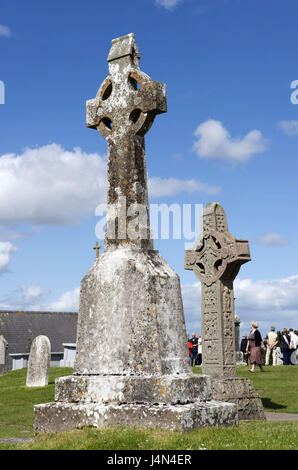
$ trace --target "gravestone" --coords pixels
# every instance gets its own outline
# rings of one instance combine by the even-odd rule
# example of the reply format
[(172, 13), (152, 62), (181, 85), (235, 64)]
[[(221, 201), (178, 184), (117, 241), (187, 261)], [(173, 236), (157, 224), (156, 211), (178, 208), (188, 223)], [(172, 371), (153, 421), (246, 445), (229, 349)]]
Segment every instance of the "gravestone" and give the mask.
[(8, 369), (8, 344), (6, 340), (2, 334), (0, 337), (0, 375), (3, 375)]
[(293, 351), (292, 352), (290, 358), (291, 364), (294, 365), (298, 365), (298, 349), (297, 349)]
[(236, 361), (236, 365), (247, 365), (243, 358), (243, 354), (240, 349), (240, 326), (241, 322), (240, 318), (236, 315), (235, 316), (235, 343)]
[(280, 347), (278, 347), (280, 346), (276, 347), (276, 365), (283, 365), (283, 355)]
[(240, 351), (240, 324), (241, 322), (239, 317), (235, 314), (234, 320), (235, 330), (235, 349), (236, 353)]
[(203, 211), (202, 218), (202, 231), (192, 250), (185, 250), (185, 269), (192, 270), (201, 282), (202, 292), (202, 359), (203, 363), (202, 372), (210, 374), (213, 378), (213, 390), (215, 399), (237, 403), (239, 419), (264, 419), (264, 412), (260, 397), (255, 391), (253, 386), (249, 380), (236, 378), (235, 322), (233, 282), (240, 269), (241, 265), (251, 260), (248, 241), (236, 239), (228, 230), (226, 215), (222, 207), (214, 202), (207, 205)]
[(43, 335), (38, 335), (33, 341), (31, 345), (29, 357), (27, 373), (26, 382), (26, 387), (42, 387), (48, 384), (49, 379), (49, 375), (51, 355), (51, 346), (50, 341), (48, 337)]
[(185, 323), (179, 277), (153, 247), (149, 218), (148, 194), (144, 136), (153, 123), (156, 115), (166, 112), (166, 86), (153, 80), (139, 69), (140, 56), (133, 33), (113, 40), (108, 58), (109, 74), (101, 86), (95, 98), (87, 102), (87, 126), (96, 129), (108, 142), (108, 165), (107, 224), (104, 242), (104, 252), (97, 256), (93, 265), (81, 283), (74, 375), (56, 379), (55, 402), (35, 406), (35, 431), (60, 431), (90, 425), (96, 427), (120, 426), (155, 427), (184, 431), (202, 426), (223, 424), (228, 425), (237, 425), (237, 410), (236, 405), (213, 400), (210, 376), (193, 374), (188, 359)]

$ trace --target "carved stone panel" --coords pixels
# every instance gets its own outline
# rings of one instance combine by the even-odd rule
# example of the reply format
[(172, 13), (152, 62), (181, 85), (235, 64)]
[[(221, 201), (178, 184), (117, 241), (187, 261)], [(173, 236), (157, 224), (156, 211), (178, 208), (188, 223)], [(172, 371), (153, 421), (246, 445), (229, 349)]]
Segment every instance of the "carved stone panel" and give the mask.
[(236, 370), (234, 308), (234, 301), (233, 282), (242, 264), (250, 260), (249, 246), (247, 240), (238, 240), (228, 232), (227, 218), (223, 209), (218, 203), (211, 203), (206, 206), (203, 213), (203, 224), (202, 231), (192, 250), (185, 250), (185, 269), (193, 270), (196, 276), (202, 283), (202, 330), (203, 352), (203, 372), (208, 374), (208, 364), (213, 364), (212, 375), (219, 377), (228, 377), (235, 376)]

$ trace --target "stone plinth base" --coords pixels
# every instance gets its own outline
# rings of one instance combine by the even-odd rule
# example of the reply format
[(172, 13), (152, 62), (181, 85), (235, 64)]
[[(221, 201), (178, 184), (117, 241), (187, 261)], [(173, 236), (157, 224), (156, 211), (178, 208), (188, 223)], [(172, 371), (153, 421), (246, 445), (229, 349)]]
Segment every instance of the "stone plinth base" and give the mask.
[(200, 427), (224, 425), (233, 426), (238, 424), (238, 414), (236, 405), (232, 403), (224, 403), (212, 400), (212, 381), (210, 376), (193, 374), (185, 374), (150, 376), (69, 376), (56, 379), (55, 396), (55, 402), (35, 406), (35, 419), (34, 426), (35, 432), (57, 432), (89, 426), (99, 427), (114, 427), (119, 426), (178, 430), (182, 432)]
[(196, 402), (198, 398), (202, 401), (207, 401), (212, 399), (212, 386), (210, 376), (190, 374), (179, 374), (175, 375), (147, 376), (73, 376), (62, 377), (55, 380), (55, 402), (81, 403), (114, 404), (128, 403), (133, 404), (137, 403), (150, 404), (186, 404), (192, 402)]
[(212, 379), (213, 393), (213, 399), (219, 401), (233, 403), (237, 405), (238, 411), (238, 420), (266, 420), (264, 411), (261, 399), (258, 393), (256, 392), (252, 383), (249, 379), (234, 377), (235, 378), (219, 379)]
[(125, 427), (156, 428), (184, 432), (201, 427), (214, 426), (237, 426), (238, 422), (237, 410), (234, 404), (213, 401), (203, 402), (198, 402), (182, 405), (156, 405), (134, 404), (111, 405), (66, 403), (56, 402), (37, 405), (34, 407), (35, 411), (35, 418), (34, 429), (36, 433), (43, 432), (60, 432), (73, 429), (77, 429), (86, 426), (92, 426), (97, 428), (110, 427), (117, 427), (121, 426)]

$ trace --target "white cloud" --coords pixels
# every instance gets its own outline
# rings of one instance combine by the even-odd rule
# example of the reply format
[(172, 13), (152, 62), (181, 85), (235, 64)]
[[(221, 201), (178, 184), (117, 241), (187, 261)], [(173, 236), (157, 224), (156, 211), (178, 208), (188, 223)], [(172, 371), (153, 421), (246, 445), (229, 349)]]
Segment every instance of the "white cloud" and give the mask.
[(296, 311), (296, 320), (298, 323), (298, 317), (297, 313), (298, 309), (298, 298), (297, 294), (298, 290), (298, 274), (290, 277), (274, 280), (261, 280), (253, 282), (251, 279), (246, 279), (242, 280), (238, 279), (235, 280), (235, 286), (237, 301), (241, 307), (246, 307), (256, 310), (268, 310), (268, 314), (273, 311), (278, 311), (282, 314), (281, 310), (292, 310)]
[(216, 186), (211, 186), (205, 183), (200, 182), (194, 179), (188, 180), (182, 180), (174, 178), (163, 179), (159, 177), (153, 177), (148, 180), (149, 193), (151, 197), (171, 196), (180, 192), (185, 191), (189, 193), (198, 192), (203, 192), (210, 195), (214, 195), (220, 193), (220, 187)]
[(0, 309), (3, 310), (37, 311), (41, 311), (45, 310), (43, 302), (45, 297), (50, 293), (50, 289), (42, 289), (38, 284), (32, 284), (28, 286), (24, 284), (22, 284), (8, 297), (0, 300)]
[(33, 302), (40, 299), (44, 294), (44, 292), (40, 286), (35, 284), (31, 285), (27, 287), (26, 285), (21, 285), (20, 288), (24, 300), (26, 304), (29, 302)]
[(51, 293), (49, 289), (44, 289), (40, 286), (36, 284), (31, 284), (30, 286), (22, 285), (14, 291), (12, 295), (6, 298), (0, 300), (0, 310), (10, 310), (33, 311), (50, 311), (65, 312), (78, 311), (79, 297), (80, 288), (79, 287), (64, 293), (55, 301), (51, 302), (46, 302), (47, 296)]
[(66, 151), (58, 144), (51, 144), (39, 148), (27, 149), (20, 155), (11, 154), (1, 155), (0, 160), (0, 224), (18, 224), (22, 223), (43, 224), (57, 224), (66, 225), (76, 222), (81, 215), (93, 213), (97, 204), (104, 202), (106, 197), (106, 161), (97, 154), (86, 154), (80, 148), (76, 148), (71, 151)]
[(278, 123), (278, 127), (280, 127), (284, 133), (290, 136), (294, 135), (298, 135), (298, 121), (291, 120), (293, 121), (281, 121)]
[(57, 301), (51, 303), (46, 305), (46, 310), (62, 312), (65, 312), (78, 311), (79, 301), (80, 288), (78, 287), (73, 290), (63, 293)]
[(279, 234), (275, 232), (269, 232), (267, 233), (256, 237), (255, 241), (260, 244), (270, 246), (283, 246), (288, 245), (288, 241), (285, 239)]
[(9, 36), (11, 35), (11, 31), (10, 28), (4, 25), (0, 25), (0, 36), (10, 37)]
[(156, 4), (164, 7), (165, 8), (169, 10), (171, 10), (179, 4), (183, 0), (155, 0)]
[(11, 257), (12, 254), (17, 251), (17, 248), (10, 242), (0, 242), (0, 274), (6, 271), (8, 265), (10, 261)]
[(234, 284), (235, 290), (236, 303), (240, 318), (244, 321), (245, 326), (248, 328), (251, 321), (256, 320), (260, 323), (260, 327), (263, 331), (268, 330), (271, 325), (275, 326), (277, 330), (282, 330), (283, 327), (298, 329), (298, 275), (294, 275), (286, 278), (271, 280), (260, 280), (254, 282), (250, 279), (241, 280), (237, 278)]
[(27, 230), (23, 229), (24, 230), (17, 230), (9, 227), (1, 226), (0, 224), (0, 241), (8, 241), (12, 242), (33, 237), (35, 235), (42, 232), (44, 228), (41, 226), (31, 226), (27, 227)]
[(187, 333), (190, 334), (194, 332), (197, 334), (201, 333), (201, 284), (199, 281), (193, 284), (182, 284), (181, 287), (183, 302)]
[[(281, 331), (283, 327), (298, 329), (298, 275), (294, 275), (286, 278), (267, 280), (237, 279), (234, 281), (235, 313), (240, 317), (241, 323), (241, 330), (245, 332), (249, 332), (250, 324), (254, 320), (259, 322), (261, 333), (265, 336), (271, 325), (275, 325), (276, 329)], [(200, 283), (196, 283), (182, 286), (183, 303), (187, 329), (188, 333), (192, 331), (201, 332), (201, 310)]]
[[(10, 240), (30, 235), (28, 231), (19, 236), (13, 231), (5, 231), (4, 226), (11, 226), (26, 223), (37, 225), (43, 224), (58, 225), (69, 225), (77, 222), (81, 216), (95, 213), (95, 209), (98, 205), (106, 202), (107, 180), (107, 170), (106, 159), (97, 154), (87, 154), (79, 148), (68, 151), (58, 144), (51, 144), (36, 148), (25, 149), (21, 155), (7, 154), (0, 156), (0, 239), (8, 235)], [(162, 179), (157, 177), (151, 177), (148, 184), (151, 197), (171, 196), (184, 190), (189, 193), (200, 191), (210, 195), (217, 194), (221, 189), (217, 186), (211, 186), (193, 179), (185, 181), (175, 178)]]
[(248, 161), (254, 154), (263, 153), (266, 149), (269, 141), (263, 137), (259, 130), (253, 130), (248, 133), (242, 138), (232, 138), (221, 122), (211, 119), (209, 119), (198, 126), (194, 134), (197, 138), (193, 147), (199, 157), (203, 158), (223, 160), (232, 163), (239, 163)]

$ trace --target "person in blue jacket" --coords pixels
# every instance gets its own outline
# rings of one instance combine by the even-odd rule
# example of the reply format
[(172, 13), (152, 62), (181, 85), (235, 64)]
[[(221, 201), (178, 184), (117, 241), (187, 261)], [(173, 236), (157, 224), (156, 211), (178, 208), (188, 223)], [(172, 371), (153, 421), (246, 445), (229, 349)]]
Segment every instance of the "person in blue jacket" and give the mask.
[(284, 365), (291, 365), (290, 355), (291, 355), (290, 343), (291, 339), (286, 328), (284, 328), (282, 332), (283, 336), (282, 337), (282, 349), (284, 361)]

